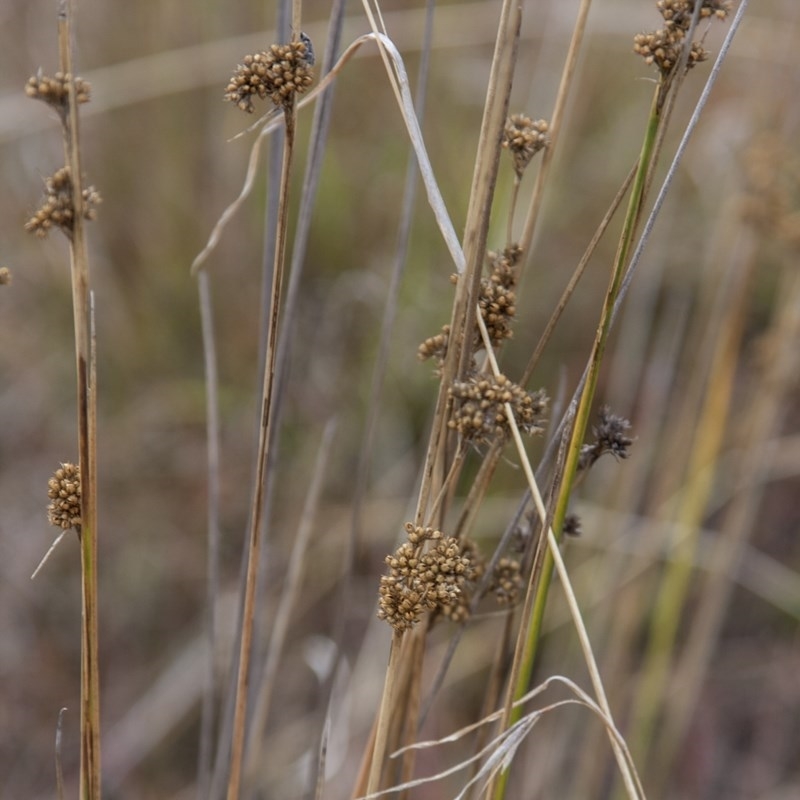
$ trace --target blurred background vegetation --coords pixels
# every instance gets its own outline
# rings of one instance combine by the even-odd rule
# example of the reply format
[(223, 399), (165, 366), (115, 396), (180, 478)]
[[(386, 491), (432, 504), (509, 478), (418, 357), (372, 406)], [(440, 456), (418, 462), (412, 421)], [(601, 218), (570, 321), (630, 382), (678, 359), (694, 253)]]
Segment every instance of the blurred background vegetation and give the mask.
[[(188, 269), (222, 210), (239, 192), (252, 137), (227, 141), (251, 121), (221, 98), (228, 77), (242, 57), (273, 42), (274, 3), (110, 3), (78, 2), (77, 72), (92, 83), (92, 103), (81, 107), (84, 166), (104, 200), (89, 231), (98, 338), (101, 646), (105, 785), (108, 798), (193, 797), (197, 753), (206, 563), (205, 399), (197, 291)], [(618, 569), (625, 586), (650, 573), (639, 597), (652, 597), (658, 557), (630, 566), (626, 552), (666, 537), (649, 516), (648, 500), (677, 489), (661, 487), (669, 443), (691, 442), (692, 432), (680, 429), (676, 408), (707, 363), (702, 358), (729, 260), (742, 250), (728, 246), (743, 234), (757, 264), (750, 284), (718, 494), (704, 516), (710, 542), (733, 492), (729, 477), (742, 452), (734, 435), (758, 392), (765, 342), (785, 282), (798, 268), (798, 238), (778, 229), (767, 198), (780, 194), (783, 212), (799, 214), (800, 6), (792, 0), (752, 3), (647, 250), (618, 328), (598, 397), (631, 420), (638, 444), (626, 463), (602, 462), (581, 491), (584, 536), (568, 548), (580, 594), (603, 656), (609, 620), (631, 599), (596, 578)], [(23, 232), (48, 176), (63, 162), (59, 125), (52, 111), (22, 93), (29, 74), (57, 69), (55, 2), (0, 0), (0, 261), (14, 276), (0, 291), (0, 797), (53, 797), (53, 744), (58, 710), (66, 705), (63, 762), (71, 787), (78, 755), (80, 569), (74, 541), (65, 541), (33, 583), (28, 578), (53, 538), (45, 517), (47, 479), (62, 461), (77, 460), (72, 313), (67, 246), (59, 234), (41, 241)], [(276, 498), (268, 546), (268, 609), (279, 589), (324, 423), (335, 414), (340, 422), (300, 604), (296, 610), (269, 729), (276, 737), (264, 760), (274, 797), (300, 797), (302, 764), (316, 745), (320, 698), (310, 647), (331, 632), (338, 569), (347, 533), (354, 474), (397, 231), (408, 152), (407, 137), (375, 49), (367, 46), (337, 80), (331, 128), (295, 327)], [(733, 576), (735, 587), (669, 797), (786, 799), (800, 794), (800, 585), (798, 391), (788, 391), (749, 551), (761, 571)], [(520, 300), (514, 338), (504, 354), (507, 374), (518, 374), (603, 213), (637, 155), (650, 101), (653, 73), (630, 49), (633, 34), (659, 26), (653, 2), (597, 0)], [(385, 665), (389, 632), (373, 623), (381, 563), (408, 517), (436, 388), (430, 365), (417, 362), (416, 346), (449, 319), (452, 265), (420, 191), (373, 457), (363, 546), (352, 588), (357, 601), (348, 620), (356, 685), (349, 717), (338, 724), (346, 748), (332, 756), (330, 797), (346, 796), (366, 736)], [(262, 181), (210, 258), (221, 378), (224, 628), (230, 636), (253, 463), (265, 189)], [(437, 11), (424, 135), (457, 231), (464, 217), (499, 4), (441, 2)], [(552, 1), (526, 7), (512, 111), (550, 116), (577, 4)], [(600, 247), (533, 381), (557, 399), (573, 389), (588, 353), (614, 250), (612, 234)], [(608, 746), (586, 741), (578, 714), (548, 718), (534, 734), (524, 797), (602, 797), (609, 775), (602, 770), (588, 794), (570, 794), (566, 771), (591, 748), (604, 764)], [(475, 717), (490, 657), (478, 623), (454, 672), (431, 735), (446, 732)], [(512, 459), (501, 468), (476, 533), (490, 541), (503, 530), (524, 488)], [(424, 21), (424, 4), (396, 0), (381, 5), (414, 82)], [(581, 667), (556, 596), (542, 675)], [(642, 643), (640, 630), (611, 676), (613, 706), (624, 711)], [(671, 153), (711, 64), (690, 73), (665, 150)], [(330, 4), (314, 0), (304, 3), (305, 28), (322, 59)], [(507, 162), (502, 169), (490, 245), (502, 248), (512, 172)], [(351, 2), (343, 42), (369, 30), (360, 5)], [(705, 45), (715, 54), (726, 28), (715, 24)], [(743, 196), (759, 211), (744, 219), (734, 206)], [(303, 143), (311, 120), (308, 111), (299, 118)]]

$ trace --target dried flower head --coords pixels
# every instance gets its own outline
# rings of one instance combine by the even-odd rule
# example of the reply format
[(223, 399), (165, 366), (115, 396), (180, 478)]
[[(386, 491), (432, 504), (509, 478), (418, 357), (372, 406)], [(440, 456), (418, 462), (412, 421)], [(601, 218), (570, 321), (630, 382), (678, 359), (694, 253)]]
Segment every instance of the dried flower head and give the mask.
[[(664, 28), (656, 31), (637, 34), (634, 38), (634, 52), (642, 56), (648, 64), (655, 64), (664, 77), (668, 76), (676, 66), (686, 42), (687, 33), (690, 28), (695, 6), (694, 0), (658, 0), (656, 6), (665, 22)], [(714, 17), (725, 20), (732, 6), (731, 0), (702, 0), (699, 17), (704, 18)], [(690, 46), (686, 68), (689, 69), (708, 58), (710, 53), (703, 48), (701, 42), (693, 41)]]
[(570, 536), (576, 538), (581, 536), (582, 532), (582, 525), (580, 516), (575, 513), (568, 513), (565, 518), (562, 529), (562, 533), (566, 536)]
[(592, 466), (604, 453), (609, 453), (618, 459), (626, 459), (629, 455), (629, 449), (634, 440), (626, 435), (631, 426), (629, 421), (623, 417), (612, 414), (608, 406), (603, 406), (598, 413), (600, 423), (592, 428), (594, 442), (582, 446), (577, 469), (585, 470)]
[[(56, 72), (53, 77), (45, 76), (40, 71), (37, 75), (29, 77), (25, 87), (25, 92), (28, 97), (41, 100), (54, 107), (62, 114), (66, 113), (69, 97), (69, 85), (73, 77), (68, 73)], [(79, 77), (75, 77), (75, 95), (78, 103), (86, 103), (90, 101), (91, 84)]]
[(8, 267), (0, 267), (0, 286), (5, 285), (10, 285), (12, 281), (12, 274)]
[(417, 623), (425, 610), (439, 610), (458, 601), (462, 586), (470, 573), (470, 559), (462, 553), (459, 541), (429, 527), (420, 527), (406, 522), (407, 540), (397, 548), (394, 554), (386, 557), (385, 561), (389, 568), (389, 574), (382, 576), (380, 581), (378, 617), (388, 622), (400, 634)]
[(458, 431), (467, 439), (483, 443), (487, 443), (498, 437), (504, 438), (510, 430), (504, 404), (509, 403), (518, 426), (522, 432), (532, 434), (542, 433), (542, 416), (546, 408), (547, 399), (543, 389), (530, 393), (501, 374), (496, 377), (474, 377), (466, 381), (455, 382), (449, 392), (453, 401), (453, 417), (448, 423), (449, 427)]
[(79, 530), (81, 525), (81, 491), (80, 470), (79, 466), (69, 463), (63, 463), (60, 467), (48, 481), (48, 496), (50, 500), (47, 510), (49, 523), (54, 526), (63, 529), (75, 528)]
[(437, 370), (441, 369), (444, 359), (446, 355), (450, 332), (450, 326), (446, 325), (441, 328), (441, 333), (428, 338), (419, 345), (417, 353), (419, 360), (424, 361), (434, 357), (437, 366)]
[(795, 248), (800, 247), (800, 152), (779, 134), (768, 130), (757, 135), (746, 148), (741, 160), (745, 189), (741, 204), (743, 218), (756, 228), (761, 236), (773, 243), (779, 243)]
[[(45, 199), (42, 205), (25, 225), (25, 230), (41, 238), (45, 236), (53, 226), (61, 228), (68, 236), (72, 235), (74, 220), (73, 189), (69, 167), (62, 167), (45, 181)], [(82, 190), (84, 218), (92, 221), (96, 216), (96, 207), (103, 199), (92, 185)]]
[(494, 594), (499, 605), (510, 606), (517, 603), (522, 588), (521, 567), (519, 560), (504, 557), (498, 560), (493, 571), (490, 585), (490, 589)]
[(515, 171), (518, 177), (521, 177), (534, 155), (549, 144), (547, 134), (550, 126), (546, 120), (534, 120), (522, 114), (514, 114), (507, 121), (503, 133), (502, 146), (508, 149), (512, 156)]
[(252, 55), (245, 56), (243, 63), (238, 66), (225, 90), (225, 99), (234, 103), (242, 110), (250, 113), (254, 112), (253, 100), (255, 96), (264, 99), (269, 97), (276, 106), (286, 108), (291, 106), (297, 94), (303, 94), (312, 83), (313, 77), (312, 65), (314, 61), (313, 48), (309, 48), (310, 39), (301, 36), (300, 40), (283, 45), (273, 44), (268, 50)]
[(464, 581), (460, 588), (459, 596), (452, 602), (441, 607), (442, 614), (450, 620), (457, 623), (467, 622), (471, 614), (471, 605), (475, 588), (485, 572), (485, 560), (476, 542), (469, 538), (465, 538), (460, 541), (461, 555), (469, 562), (468, 567), (464, 574)]
[[(656, 6), (668, 27), (679, 28), (684, 31), (689, 31), (695, 6), (694, 0), (657, 0)], [(703, 19), (710, 18), (712, 15), (721, 20), (725, 20), (732, 8), (732, 0), (702, 0), (699, 18)]]
[[(516, 296), (515, 291), (518, 275), (518, 265), (522, 252), (518, 245), (511, 245), (500, 254), (489, 251), (488, 256), (490, 276), (482, 279), (478, 301), (479, 308), (491, 342), (495, 347), (513, 336), (511, 324), (516, 313)], [(483, 347), (483, 341), (480, 332), (476, 330), (475, 348)]]

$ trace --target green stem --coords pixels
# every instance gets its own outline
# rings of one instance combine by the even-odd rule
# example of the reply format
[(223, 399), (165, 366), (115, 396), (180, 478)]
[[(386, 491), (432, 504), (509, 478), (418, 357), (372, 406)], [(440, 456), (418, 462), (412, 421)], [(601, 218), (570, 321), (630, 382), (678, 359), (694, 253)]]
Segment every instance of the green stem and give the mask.
[[(552, 527), (559, 541), (576, 476), (580, 452), (585, 437), (602, 361), (610, 329), (613, 309), (619, 290), (643, 205), (646, 182), (654, 152), (654, 148), (661, 119), (661, 85), (654, 96), (637, 169), (609, 284), (589, 361), (587, 378), (579, 403), (567, 452), (565, 465), (554, 513)], [(507, 728), (521, 718), (522, 708), (513, 709), (510, 705), (524, 695), (529, 686), (538, 649), (546, 603), (554, 569), (553, 555), (549, 551), (545, 553), (543, 566), (537, 583), (534, 570), (528, 592), (535, 592), (532, 610), (525, 634), (518, 643), (518, 652), (514, 662), (520, 665), (512, 674), (511, 696), (507, 704), (507, 719), (504, 724)], [(504, 798), (508, 775), (507, 770), (498, 779), (494, 795), (497, 800)]]

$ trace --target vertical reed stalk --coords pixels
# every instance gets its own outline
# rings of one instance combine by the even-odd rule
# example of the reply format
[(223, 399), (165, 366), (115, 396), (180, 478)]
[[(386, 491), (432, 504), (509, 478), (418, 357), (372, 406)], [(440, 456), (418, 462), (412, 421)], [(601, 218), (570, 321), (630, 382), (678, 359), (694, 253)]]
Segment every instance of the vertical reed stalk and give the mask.
[(272, 292), (270, 300), (269, 324), (262, 391), (257, 461), (252, 507), (249, 524), (247, 562), (238, 673), (237, 677), (230, 768), (227, 796), (228, 800), (239, 800), (245, 742), (247, 702), (251, 675), (252, 644), (258, 569), (260, 557), (263, 521), (264, 487), (271, 434), (276, 345), (285, 259), (287, 225), (288, 221), (288, 196), (295, 137), (296, 110), (293, 104), (285, 109), (286, 133), (281, 177), (279, 213), (275, 247), (275, 257)]
[[(555, 508), (552, 526), (557, 538), (560, 536), (577, 470), (580, 450), (584, 440), (613, 312), (644, 199), (643, 195), (660, 121), (660, 102), (662, 88), (660, 84), (654, 95), (636, 174), (603, 308), (589, 361), (587, 378), (580, 399), (568, 446), (564, 470)], [(537, 570), (532, 571), (526, 601), (526, 611), (530, 608), (530, 617), (522, 620), (522, 626), (513, 664), (503, 724), (506, 728), (518, 721), (522, 712), (512, 706), (528, 689), (537, 653), (546, 603), (555, 564), (552, 553), (548, 551), (545, 555), (540, 577), (537, 582)], [(498, 779), (494, 796), (498, 800), (505, 796), (508, 774), (506, 770)]]
[(69, 0), (60, 0), (58, 10), (58, 45), (60, 70), (71, 78), (68, 82), (68, 112), (63, 118), (65, 160), (70, 170), (72, 186), (73, 228), (69, 236), (76, 358), (78, 425), (82, 499), (80, 536), (82, 579), (81, 692), (81, 739), (80, 798), (98, 800), (101, 796), (100, 723), (99, 707), (100, 703), (98, 647), (97, 526), (96, 407), (96, 375), (92, 342), (89, 267), (86, 242), (76, 89), (72, 59), (72, 9)]

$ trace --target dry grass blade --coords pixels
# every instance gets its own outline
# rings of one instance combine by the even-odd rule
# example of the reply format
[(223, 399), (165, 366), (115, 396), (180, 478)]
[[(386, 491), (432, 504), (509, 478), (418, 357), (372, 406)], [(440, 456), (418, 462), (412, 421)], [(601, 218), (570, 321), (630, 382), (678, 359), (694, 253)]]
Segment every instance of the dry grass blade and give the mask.
[[(470, 757), (438, 773), (365, 795), (357, 800), (368, 800), (390, 793), (403, 791), (432, 783), (466, 770), (469, 766), (487, 757), (477, 772), (465, 785), (455, 798), (464, 798), (474, 784), (482, 781), (486, 783), (501, 770), (507, 769), (520, 746), (543, 715), (558, 709), (576, 705), (581, 706), (589, 710), (601, 720), (608, 731), (610, 740), (619, 747), (627, 764), (632, 763), (623, 738), (603, 709), (570, 679), (556, 675), (548, 678), (515, 702), (515, 707), (521, 708), (556, 684), (561, 684), (569, 689), (576, 697), (554, 702), (525, 714), (511, 727), (497, 734), (491, 741)], [(397, 757), (409, 751), (426, 750), (459, 741), (466, 736), (500, 719), (504, 711), (499, 710), (440, 739), (414, 742), (391, 755)]]

